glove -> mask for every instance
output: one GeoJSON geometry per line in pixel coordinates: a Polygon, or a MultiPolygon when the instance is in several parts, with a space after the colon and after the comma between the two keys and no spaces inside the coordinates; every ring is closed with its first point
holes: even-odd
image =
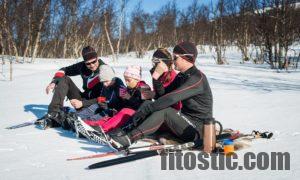
{"type": "Polygon", "coordinates": [[[127,100],[131,98],[130,94],[128,93],[126,89],[122,88],[120,88],[119,92],[119,96],[123,99],[127,99],[127,100]]]}
{"type": "Polygon", "coordinates": [[[134,115],[132,119],[134,126],[136,126],[140,123],[151,113],[152,113],[151,103],[148,104],[143,106],[134,114],[134,115]]]}
{"type": "Polygon", "coordinates": [[[98,102],[100,108],[106,110],[104,109],[108,109],[108,107],[107,103],[103,102],[100,103],[98,102]]]}

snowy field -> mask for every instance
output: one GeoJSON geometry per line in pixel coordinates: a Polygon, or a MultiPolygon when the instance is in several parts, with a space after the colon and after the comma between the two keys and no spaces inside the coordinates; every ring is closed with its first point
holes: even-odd
{"type": "MultiPolygon", "coordinates": [[[[259,178],[266,179],[298,179],[300,175],[300,108],[300,71],[294,71],[290,73],[284,72],[278,73],[274,70],[269,69],[268,65],[239,64],[242,55],[233,48],[228,50],[226,55],[229,65],[216,66],[210,52],[199,54],[196,65],[208,76],[214,98],[214,117],[223,123],[224,127],[239,130],[249,134],[252,130],[269,131],[274,132],[274,137],[270,140],[261,139],[253,142],[251,147],[237,152],[239,156],[247,152],[289,152],[291,159],[291,170],[284,171],[260,170],[238,170],[232,171],[228,170],[222,171],[210,170],[202,171],[198,169],[181,171],[161,170],[160,156],[113,167],[89,171],[84,169],[89,165],[103,159],[96,159],[66,162],[67,158],[94,154],[109,151],[107,147],[92,143],[84,139],[77,139],[71,132],[65,131],[60,128],[43,130],[31,126],[14,130],[6,130],[5,127],[40,117],[46,113],[51,96],[45,94],[45,88],[50,81],[56,70],[63,66],[70,65],[76,60],[44,59],[39,59],[33,64],[14,64],[14,74],[12,82],[8,81],[8,74],[4,77],[0,75],[0,180],[15,179],[33,179],[37,180],[52,179],[97,179],[102,180],[109,179],[113,180],[144,179],[190,179],[255,179],[259,178]]],[[[151,65],[150,59],[153,52],[149,52],[144,59],[138,59],[132,54],[121,57],[117,63],[112,62],[105,56],[103,60],[114,67],[120,78],[128,64],[135,64],[143,66],[143,78],[151,85],[151,80],[149,72],[151,65]]],[[[81,87],[81,81],[80,77],[74,77],[75,82],[81,87]]]]}

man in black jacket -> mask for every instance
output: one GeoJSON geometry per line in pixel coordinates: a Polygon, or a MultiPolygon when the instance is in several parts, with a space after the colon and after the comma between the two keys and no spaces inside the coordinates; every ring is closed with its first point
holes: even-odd
{"type": "Polygon", "coordinates": [[[61,68],[55,75],[50,84],[47,86],[46,91],[47,95],[50,91],[54,92],[51,102],[48,108],[48,113],[42,118],[47,121],[47,127],[57,125],[63,125],[64,118],[60,116],[62,116],[61,108],[63,107],[63,102],[66,96],[70,101],[72,106],[77,110],[83,107],[87,107],[96,102],[97,94],[99,94],[102,87],[102,83],[100,83],[98,75],[99,75],[99,66],[105,64],[102,60],[98,58],[96,51],[92,47],[88,46],[82,49],[82,54],[84,61],[65,67],[61,68]],[[69,76],[75,76],[80,75],[83,81],[83,88],[84,92],[81,92],[69,76]]]}
{"type": "Polygon", "coordinates": [[[117,148],[123,148],[129,146],[133,142],[157,131],[161,126],[163,124],[169,128],[179,138],[184,141],[192,141],[203,137],[202,133],[203,121],[206,119],[210,119],[213,117],[212,112],[213,99],[210,87],[206,77],[201,71],[196,68],[194,64],[197,56],[197,49],[191,42],[182,42],[175,46],[173,52],[175,66],[180,72],[171,84],[165,88],[163,86],[159,80],[159,76],[161,76],[165,69],[165,64],[161,61],[156,68],[152,76],[157,95],[159,98],[154,102],[149,101],[143,104],[133,117],[133,122],[136,127],[125,135],[120,129],[110,134],[112,144],[117,148]],[[170,106],[180,101],[182,102],[182,110],[179,112],[170,106]]]}

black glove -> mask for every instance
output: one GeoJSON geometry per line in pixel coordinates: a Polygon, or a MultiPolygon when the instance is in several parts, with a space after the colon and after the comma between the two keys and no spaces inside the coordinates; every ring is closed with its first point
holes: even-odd
{"type": "Polygon", "coordinates": [[[104,102],[99,103],[98,101],[98,103],[100,108],[104,110],[107,109],[108,109],[108,104],[104,102]]]}
{"type": "Polygon", "coordinates": [[[142,106],[134,115],[132,119],[134,126],[137,126],[139,122],[142,122],[151,112],[152,114],[152,111],[151,104],[147,104],[147,105],[142,106]]]}

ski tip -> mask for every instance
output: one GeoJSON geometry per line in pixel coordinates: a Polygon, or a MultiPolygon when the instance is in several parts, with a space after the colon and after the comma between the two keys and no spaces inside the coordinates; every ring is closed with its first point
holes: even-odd
{"type": "Polygon", "coordinates": [[[91,170],[90,166],[89,166],[84,169],[86,170],[91,170]]]}

